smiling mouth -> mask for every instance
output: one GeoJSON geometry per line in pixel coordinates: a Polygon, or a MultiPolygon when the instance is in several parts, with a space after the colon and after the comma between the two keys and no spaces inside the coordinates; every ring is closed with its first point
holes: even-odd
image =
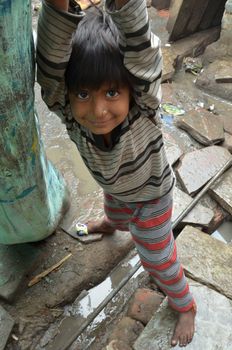
{"type": "Polygon", "coordinates": [[[106,120],[103,120],[99,121],[101,120],[95,121],[90,121],[88,122],[95,126],[104,126],[109,123],[112,119],[113,118],[111,118],[106,120]]]}

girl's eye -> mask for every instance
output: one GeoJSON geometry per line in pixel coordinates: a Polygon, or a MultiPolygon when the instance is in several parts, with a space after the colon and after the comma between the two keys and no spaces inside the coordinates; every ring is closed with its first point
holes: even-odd
{"type": "Polygon", "coordinates": [[[112,90],[108,90],[106,94],[107,97],[112,97],[110,98],[115,97],[116,97],[120,94],[119,93],[117,90],[111,89],[112,90]]]}
{"type": "Polygon", "coordinates": [[[83,100],[87,100],[89,98],[89,94],[88,91],[82,90],[84,91],[79,91],[76,96],[77,96],[78,99],[83,100]]]}

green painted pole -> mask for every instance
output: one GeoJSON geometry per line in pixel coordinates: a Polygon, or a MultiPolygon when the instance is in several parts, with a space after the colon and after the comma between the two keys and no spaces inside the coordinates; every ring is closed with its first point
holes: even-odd
{"type": "Polygon", "coordinates": [[[15,244],[41,240],[50,235],[55,230],[62,216],[67,196],[66,186],[63,179],[58,172],[46,158],[41,140],[38,122],[34,105],[34,50],[32,38],[31,7],[31,0],[0,0],[0,244],[15,244]]]}

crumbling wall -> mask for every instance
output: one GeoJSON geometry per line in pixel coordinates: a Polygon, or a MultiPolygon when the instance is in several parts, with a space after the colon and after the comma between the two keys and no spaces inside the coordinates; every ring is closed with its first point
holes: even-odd
{"type": "Polygon", "coordinates": [[[206,1],[198,0],[171,0],[170,9],[170,17],[167,25],[167,29],[170,35],[169,38],[170,41],[174,41],[192,34],[199,31],[205,30],[212,27],[219,26],[221,22],[225,7],[226,0],[204,0],[206,1]]]}

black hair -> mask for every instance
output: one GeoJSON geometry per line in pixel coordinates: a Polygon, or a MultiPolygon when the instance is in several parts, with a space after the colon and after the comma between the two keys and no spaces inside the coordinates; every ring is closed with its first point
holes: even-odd
{"type": "Polygon", "coordinates": [[[130,88],[132,88],[131,76],[123,64],[123,59],[120,50],[118,42],[119,37],[117,28],[113,22],[110,16],[98,8],[91,8],[86,14],[79,24],[73,39],[72,52],[66,71],[66,84],[69,91],[74,93],[78,92],[81,88],[85,88],[97,90],[103,83],[109,83],[118,88],[119,86],[126,85],[130,88]]]}

